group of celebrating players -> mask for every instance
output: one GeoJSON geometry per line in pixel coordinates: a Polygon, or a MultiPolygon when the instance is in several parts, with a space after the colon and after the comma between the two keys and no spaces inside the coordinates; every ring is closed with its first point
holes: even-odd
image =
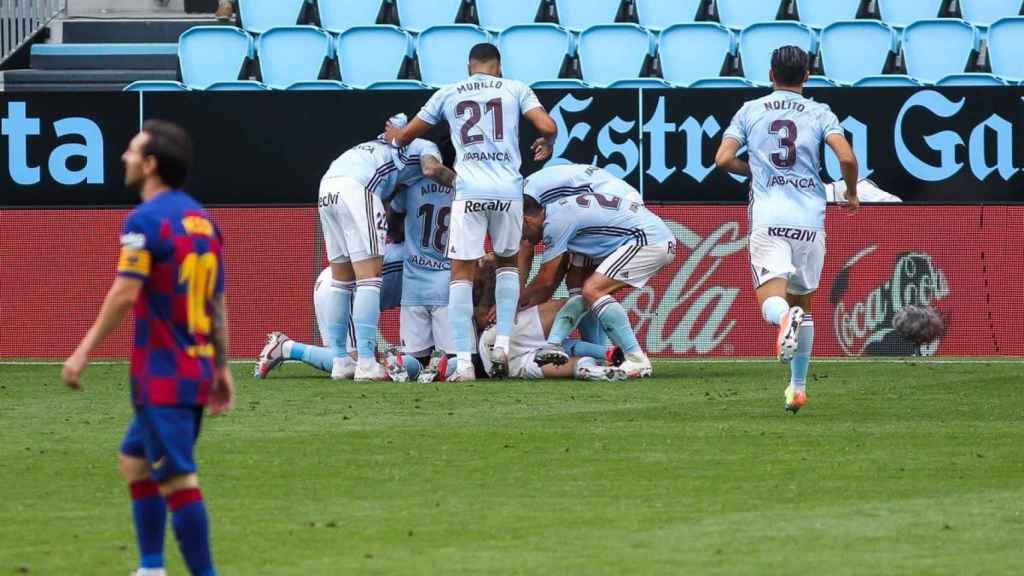
{"type": "MultiPolygon", "coordinates": [[[[526,118],[541,135],[532,145],[535,161],[549,159],[557,127],[527,85],[501,77],[500,55],[492,44],[480,44],[469,53],[469,79],[438,90],[411,122],[394,115],[379,138],[353,147],[334,161],[321,182],[318,206],[330,265],[318,278],[313,298],[324,348],[298,342],[272,332],[255,368],[259,379],[286,359],[303,360],[339,378],[467,382],[479,377],[622,379],[650,376],[653,370],[614,294],[627,286],[641,287],[675,258],[676,240],[667,225],[645,207],[639,192],[597,166],[556,165],[521,178],[518,138],[520,116],[526,118]],[[382,366],[376,355],[380,310],[400,305],[403,352],[389,351],[382,366]],[[456,155],[454,171],[444,165],[437,145],[420,137],[447,119],[456,155]],[[542,263],[531,283],[520,286],[542,241],[542,263]],[[551,299],[564,278],[570,298],[551,299]],[[389,231],[403,243],[386,243],[389,231]],[[488,236],[493,252],[484,252],[488,236]]],[[[168,507],[179,546],[192,575],[214,576],[206,511],[193,454],[205,406],[215,415],[233,407],[234,389],[229,365],[222,233],[205,209],[182,190],[191,165],[192,145],[184,131],[168,122],[147,121],[123,155],[127,185],[139,190],[142,203],[124,222],[117,276],[92,327],[63,366],[62,380],[76,390],[91,355],[134,306],[135,332],[129,372],[135,415],[120,447],[120,469],[130,489],[140,561],[137,576],[164,576],[164,539],[168,507]]],[[[826,143],[840,160],[849,212],[859,209],[857,162],[834,113],[826,106],[801,95],[810,67],[807,53],[787,45],[772,53],[773,93],[744,104],[726,131],[715,160],[718,168],[750,178],[750,266],[763,318],[777,327],[776,355],[791,367],[784,408],[795,413],[807,403],[806,382],[814,336],[811,308],[825,255],[825,192],[819,174],[821,144],[826,143]],[[750,160],[737,158],[745,147],[750,160]]]]}

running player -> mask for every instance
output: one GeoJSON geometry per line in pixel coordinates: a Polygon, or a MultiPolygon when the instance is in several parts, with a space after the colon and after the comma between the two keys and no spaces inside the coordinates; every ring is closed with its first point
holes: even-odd
{"type": "Polygon", "coordinates": [[[476,261],[484,255],[485,236],[489,234],[499,265],[496,292],[497,331],[494,367],[496,376],[507,374],[510,337],[519,298],[520,282],[516,260],[522,233],[522,178],[520,173],[519,118],[524,115],[542,136],[533,143],[534,159],[540,161],[550,156],[557,128],[530,88],[521,82],[502,78],[500,55],[496,47],[487,43],[474,46],[469,53],[469,79],[439,89],[405,129],[390,124],[386,129],[386,139],[396,145],[406,145],[443,120],[448,120],[456,153],[455,197],[452,203],[449,240],[446,254],[452,261],[449,307],[449,316],[457,353],[458,369],[452,378],[457,381],[475,379],[470,359],[474,350],[472,284],[476,261]]]}
{"type": "Polygon", "coordinates": [[[563,256],[569,251],[601,262],[584,283],[581,295],[572,296],[559,312],[547,340],[547,345],[536,354],[537,364],[563,364],[569,359],[561,344],[577,325],[588,309],[596,316],[611,339],[626,354],[622,367],[630,377],[646,377],[652,374],[652,365],[640,346],[631,327],[625,310],[612,294],[627,286],[641,288],[662,268],[674,259],[676,242],[673,234],[661,220],[641,204],[594,192],[560,199],[544,207],[531,196],[525,196],[524,219],[524,234],[532,242],[544,241],[543,263],[538,274],[541,282],[547,282],[559,273],[563,256]]]}
{"type": "Polygon", "coordinates": [[[725,133],[716,157],[717,167],[732,173],[751,177],[749,262],[764,320],[779,327],[776,343],[778,360],[790,363],[791,379],[785,391],[785,410],[795,413],[807,403],[806,380],[814,338],[813,320],[810,312],[814,295],[818,287],[825,254],[825,226],[826,194],[820,178],[820,152],[823,141],[836,153],[846,185],[847,210],[852,214],[858,211],[858,164],[837,118],[827,105],[803,97],[802,89],[809,75],[808,54],[795,45],[775,49],[771,59],[771,74],[774,90],[770,95],[746,103],[737,113],[725,133]],[[749,163],[736,157],[738,152],[745,144],[749,151],[749,163]]]}
{"type": "MultiPolygon", "coordinates": [[[[380,138],[352,147],[334,161],[321,181],[318,206],[328,255],[332,271],[331,294],[333,302],[328,320],[328,343],[338,361],[334,369],[340,379],[347,370],[344,360],[349,322],[353,325],[356,336],[358,360],[355,373],[355,380],[386,380],[386,374],[376,358],[377,339],[380,305],[381,278],[387,221],[384,205],[394,194],[396,184],[408,183],[421,176],[419,160],[422,155],[431,155],[440,160],[442,156],[434,144],[426,140],[411,139],[400,149],[394,148],[380,138]]],[[[404,114],[391,119],[395,124],[405,124],[404,114]]]]}
{"type": "Polygon", "coordinates": [[[130,376],[135,415],[120,448],[120,470],[130,488],[140,561],[137,576],[163,576],[167,508],[171,509],[173,530],[191,575],[215,575],[210,549],[208,517],[199,487],[194,452],[205,404],[213,416],[231,409],[234,399],[233,379],[227,364],[227,321],[224,294],[224,268],[221,233],[204,208],[182,190],[192,161],[192,143],[180,126],[149,119],[121,157],[126,167],[125,184],[140,191],[142,203],[125,219],[117,275],[103,303],[97,319],[63,367],[62,378],[72,389],[80,389],[80,379],[92,353],[119,324],[130,309],[135,308],[135,334],[130,366],[130,376]]]}

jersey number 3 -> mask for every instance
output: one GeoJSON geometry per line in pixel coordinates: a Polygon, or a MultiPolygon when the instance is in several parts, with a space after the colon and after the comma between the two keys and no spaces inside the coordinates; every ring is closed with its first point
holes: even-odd
{"type": "Polygon", "coordinates": [[[790,168],[795,165],[797,156],[796,143],[798,134],[796,124],[790,120],[778,119],[771,123],[769,132],[778,138],[780,149],[769,156],[771,161],[777,168],[790,168]]]}
{"type": "Polygon", "coordinates": [[[211,319],[206,306],[212,299],[217,279],[219,263],[216,254],[210,252],[199,254],[191,252],[182,261],[179,268],[179,284],[186,285],[187,301],[187,320],[190,333],[200,335],[209,335],[211,328],[211,319]]]}
{"type": "MultiPolygon", "coordinates": [[[[485,140],[485,136],[481,134],[470,134],[471,130],[481,121],[484,112],[479,103],[471,100],[458,102],[455,112],[457,116],[461,118],[468,112],[468,116],[462,125],[460,132],[462,144],[466,146],[477,144],[485,140]]],[[[495,98],[486,102],[486,112],[493,115],[493,141],[498,142],[503,141],[503,108],[501,98],[495,98]]]]}

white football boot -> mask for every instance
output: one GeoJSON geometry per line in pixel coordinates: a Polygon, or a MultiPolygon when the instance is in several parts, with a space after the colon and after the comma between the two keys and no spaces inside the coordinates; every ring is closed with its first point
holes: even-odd
{"type": "Polygon", "coordinates": [[[283,353],[283,345],[290,340],[284,333],[275,331],[267,335],[267,343],[261,351],[254,369],[254,377],[258,379],[264,379],[270,371],[282,364],[286,359],[283,353]]]}
{"type": "Polygon", "coordinates": [[[569,361],[569,357],[561,345],[547,343],[534,353],[534,362],[539,366],[544,366],[548,364],[559,366],[563,365],[569,361]]]}
{"type": "Polygon", "coordinates": [[[508,360],[508,354],[506,350],[496,347],[491,350],[491,360],[492,364],[489,373],[489,377],[493,379],[500,379],[507,378],[509,373],[508,360]]]}
{"type": "Polygon", "coordinates": [[[777,338],[776,349],[777,357],[780,362],[789,362],[793,357],[798,347],[798,340],[800,328],[805,314],[802,308],[798,306],[792,306],[784,315],[780,324],[777,338]]]}
{"type": "Polygon", "coordinates": [[[584,366],[577,368],[575,376],[577,380],[598,381],[622,381],[628,378],[627,373],[619,367],[609,366],[584,366]]]}
{"type": "Polygon", "coordinates": [[[435,350],[432,354],[428,364],[422,368],[418,376],[418,382],[426,384],[435,382],[438,378],[438,374],[446,372],[448,359],[443,351],[435,350]]]}
{"type": "Polygon", "coordinates": [[[385,366],[387,374],[392,381],[399,382],[407,382],[409,379],[409,374],[403,363],[403,357],[398,349],[392,348],[387,351],[385,358],[385,366]]]}
{"type": "Polygon", "coordinates": [[[630,353],[625,354],[625,360],[618,368],[625,372],[628,378],[633,379],[649,377],[653,374],[653,367],[648,357],[642,352],[630,353]]]}
{"type": "Polygon", "coordinates": [[[355,376],[356,366],[356,362],[346,355],[341,357],[334,357],[331,374],[331,380],[350,380],[355,376]]]}
{"type": "Polygon", "coordinates": [[[472,362],[467,362],[463,367],[463,363],[456,360],[456,369],[447,380],[449,382],[468,382],[476,380],[475,369],[472,362]]]}
{"type": "Polygon", "coordinates": [[[385,381],[389,380],[388,371],[379,363],[375,361],[368,366],[361,365],[357,363],[354,376],[355,381],[359,382],[376,381],[385,381]]]}

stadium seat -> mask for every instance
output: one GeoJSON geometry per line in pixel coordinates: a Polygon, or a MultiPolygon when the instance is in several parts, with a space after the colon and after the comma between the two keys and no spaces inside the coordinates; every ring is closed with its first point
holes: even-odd
{"type": "Polygon", "coordinates": [[[273,88],[284,88],[296,82],[317,80],[321,77],[325,67],[334,55],[333,38],[324,30],[311,26],[273,27],[260,36],[257,42],[257,50],[262,81],[273,88]]]}
{"type": "Polygon", "coordinates": [[[714,77],[700,79],[695,81],[689,85],[690,88],[707,89],[730,88],[749,88],[764,87],[764,85],[753,82],[745,78],[735,77],[714,77]]]}
{"type": "Polygon", "coordinates": [[[152,81],[135,81],[125,87],[122,91],[153,92],[189,91],[188,87],[182,83],[174,81],[152,81]]]}
{"type": "Polygon", "coordinates": [[[822,64],[825,72],[829,77],[844,83],[853,83],[865,77],[882,74],[889,56],[898,50],[898,35],[893,28],[878,21],[864,20],[848,20],[834,23],[828,26],[821,32],[819,48],[822,64]]]}
{"type": "Polygon", "coordinates": [[[805,87],[811,88],[828,87],[836,87],[840,85],[836,80],[825,76],[815,75],[811,75],[805,85],[805,87]]]}
{"type": "Polygon", "coordinates": [[[603,86],[620,79],[633,78],[640,75],[647,56],[653,56],[656,50],[656,41],[654,36],[647,30],[635,24],[608,24],[590,27],[581,34],[578,51],[583,80],[589,84],[603,86]]]}
{"type": "Polygon", "coordinates": [[[258,81],[240,80],[226,81],[212,83],[205,88],[206,91],[268,91],[272,89],[268,86],[258,81]]]}
{"type": "Polygon", "coordinates": [[[555,0],[560,25],[577,33],[581,32],[585,29],[598,25],[614,23],[622,0],[555,0]]]}
{"type": "Polygon", "coordinates": [[[962,17],[976,26],[987,27],[999,19],[1006,17],[1012,17],[1020,15],[1022,11],[1022,0],[960,0],[960,6],[962,17]]]}
{"type": "Polygon", "coordinates": [[[742,31],[739,41],[739,50],[746,79],[758,82],[769,82],[769,71],[772,52],[777,48],[786,45],[797,45],[810,53],[815,51],[815,35],[812,29],[803,24],[795,22],[766,22],[751,25],[742,31]]]}
{"type": "Polygon", "coordinates": [[[878,8],[882,20],[893,26],[901,28],[908,26],[918,20],[938,18],[943,0],[878,0],[878,8]]]}
{"type": "Polygon", "coordinates": [[[412,56],[414,44],[411,35],[394,26],[385,25],[359,26],[348,29],[337,37],[336,49],[342,81],[349,85],[357,87],[364,86],[377,82],[397,79],[406,58],[412,56]]]}
{"type": "Polygon", "coordinates": [[[993,73],[1005,78],[1016,79],[1024,79],[1024,17],[1013,17],[998,20],[989,27],[988,40],[989,59],[993,73]]]}
{"type": "Polygon", "coordinates": [[[641,25],[652,30],[659,31],[680,23],[694,22],[704,0],[637,0],[637,15],[641,25]]]}
{"type": "Polygon", "coordinates": [[[835,22],[855,19],[862,0],[795,0],[797,11],[801,22],[816,29],[821,29],[835,22]]]}
{"type": "Polygon", "coordinates": [[[202,88],[214,82],[223,81],[238,80],[245,70],[247,61],[253,57],[253,42],[251,36],[241,29],[224,26],[199,26],[188,30],[179,37],[178,52],[183,83],[192,88],[202,88]]]}
{"type": "Polygon", "coordinates": [[[945,76],[964,72],[974,51],[978,50],[980,45],[980,35],[977,29],[962,20],[946,19],[919,20],[904,29],[903,42],[903,50],[907,74],[932,84],[945,76]]]}
{"type": "Polygon", "coordinates": [[[958,74],[951,74],[939,80],[935,85],[942,86],[1004,86],[1009,85],[1008,81],[995,75],[986,73],[962,73],[958,74]]]}
{"type": "Polygon", "coordinates": [[[479,25],[488,30],[498,32],[513,26],[534,23],[541,3],[537,0],[475,0],[479,25]]]}
{"type": "Polygon", "coordinates": [[[454,24],[463,0],[397,0],[397,6],[399,23],[402,28],[414,33],[419,33],[430,27],[454,24]]]}
{"type": "Polygon", "coordinates": [[[573,35],[565,29],[553,24],[529,24],[509,27],[499,35],[498,46],[502,56],[502,70],[504,75],[528,83],[541,80],[558,78],[565,56],[575,54],[575,43],[573,35]]]}
{"type": "Polygon", "coordinates": [[[660,78],[630,78],[617,80],[609,84],[607,88],[628,88],[657,89],[672,88],[673,85],[660,78]]]}
{"type": "Polygon", "coordinates": [[[727,56],[736,52],[736,37],[728,28],[712,22],[697,22],[671,26],[662,31],[660,35],[659,48],[662,76],[674,85],[687,86],[698,79],[713,77],[720,74],[727,56]],[[700,46],[701,50],[694,50],[693,46],[700,46]]]}
{"type": "Polygon", "coordinates": [[[287,86],[286,90],[299,91],[328,91],[351,90],[351,87],[337,80],[314,80],[312,81],[300,81],[287,86]]]}
{"type": "Polygon", "coordinates": [[[365,88],[372,90],[430,90],[430,86],[417,80],[392,80],[386,81],[376,82],[369,85],[365,88]]]}
{"type": "Polygon", "coordinates": [[[563,78],[559,79],[544,80],[531,83],[531,88],[536,89],[589,89],[593,87],[579,79],[567,78],[563,78]]]}
{"type": "Polygon", "coordinates": [[[853,84],[856,87],[918,87],[926,85],[918,79],[904,75],[877,75],[863,78],[853,84]]]}
{"type": "Polygon", "coordinates": [[[780,6],[780,0],[717,0],[718,14],[720,23],[730,28],[741,29],[756,23],[770,22],[776,19],[780,6]]]}
{"type": "Polygon", "coordinates": [[[292,26],[299,24],[299,20],[307,3],[307,0],[239,0],[238,4],[240,21],[243,27],[251,33],[260,34],[273,27],[292,26]]]}
{"type": "Polygon", "coordinates": [[[352,27],[372,25],[376,23],[381,7],[381,0],[318,0],[318,8],[322,27],[335,33],[339,33],[352,27]]]}
{"type": "Polygon", "coordinates": [[[435,86],[453,83],[466,78],[469,52],[475,44],[491,41],[489,34],[481,28],[472,25],[461,24],[457,25],[437,26],[423,30],[418,39],[418,55],[421,79],[426,83],[435,86]]]}

